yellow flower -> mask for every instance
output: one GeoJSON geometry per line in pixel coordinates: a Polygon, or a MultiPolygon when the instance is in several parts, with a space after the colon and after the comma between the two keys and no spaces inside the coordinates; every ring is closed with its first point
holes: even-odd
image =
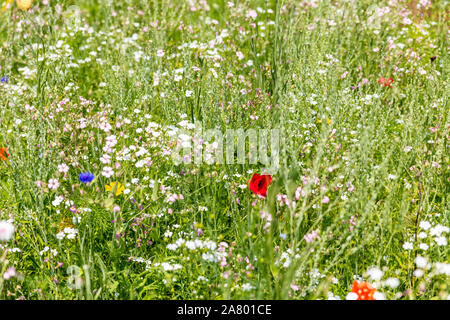
{"type": "Polygon", "coordinates": [[[32,0],[16,0],[17,7],[22,10],[27,10],[31,7],[32,3],[32,0]]]}
{"type": "Polygon", "coordinates": [[[117,182],[117,188],[116,186],[116,182],[113,182],[109,184],[111,185],[105,185],[105,189],[110,192],[115,190],[115,195],[117,196],[121,194],[124,190],[125,189],[123,185],[119,182],[117,182]]]}

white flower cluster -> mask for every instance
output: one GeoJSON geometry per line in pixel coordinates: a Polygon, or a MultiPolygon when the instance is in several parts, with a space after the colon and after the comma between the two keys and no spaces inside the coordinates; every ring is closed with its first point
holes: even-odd
{"type": "Polygon", "coordinates": [[[293,250],[289,248],[289,249],[286,250],[286,252],[282,252],[280,258],[275,261],[275,265],[279,265],[281,264],[284,268],[288,268],[290,265],[293,259],[295,260],[299,258],[300,256],[298,253],[294,254],[293,250]]]}
{"type": "Polygon", "coordinates": [[[44,255],[44,253],[49,252],[50,252],[51,255],[56,256],[58,253],[56,249],[50,249],[50,247],[46,246],[45,245],[44,249],[39,252],[39,255],[44,255]]]}
{"type": "Polygon", "coordinates": [[[59,232],[56,236],[58,240],[61,240],[65,238],[66,236],[66,238],[72,240],[70,239],[75,239],[77,232],[78,234],[78,229],[73,228],[69,227],[65,227],[63,231],[59,232]]]}
{"type": "Polygon", "coordinates": [[[187,241],[181,238],[178,238],[175,243],[169,244],[167,246],[168,249],[174,251],[181,247],[184,247],[192,251],[193,250],[198,250],[207,249],[212,251],[216,249],[217,248],[217,244],[213,241],[207,240],[199,240],[201,239],[189,240],[187,241]]]}

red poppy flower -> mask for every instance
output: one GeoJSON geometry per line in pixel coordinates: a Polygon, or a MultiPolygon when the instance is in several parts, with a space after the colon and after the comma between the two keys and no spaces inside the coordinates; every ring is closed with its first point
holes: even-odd
{"type": "Polygon", "coordinates": [[[2,147],[4,148],[0,148],[0,160],[5,161],[6,161],[9,156],[8,152],[6,147],[2,147]]]}
{"type": "Polygon", "coordinates": [[[392,83],[395,81],[391,78],[387,78],[381,77],[378,80],[378,84],[384,84],[382,85],[387,86],[391,88],[392,88],[392,83]]]}
{"type": "Polygon", "coordinates": [[[264,174],[262,175],[255,173],[250,181],[249,185],[249,189],[256,194],[260,196],[265,198],[267,195],[267,190],[268,186],[272,183],[272,177],[269,175],[264,174]]]}
{"type": "Polygon", "coordinates": [[[355,280],[353,284],[352,291],[352,292],[357,294],[358,296],[357,300],[375,300],[373,296],[376,291],[376,290],[370,283],[364,282],[359,282],[355,280]]]}

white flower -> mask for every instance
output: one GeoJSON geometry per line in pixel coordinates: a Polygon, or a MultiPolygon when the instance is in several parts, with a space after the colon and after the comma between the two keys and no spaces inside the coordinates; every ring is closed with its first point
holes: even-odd
{"type": "Polygon", "coordinates": [[[422,221],[419,223],[419,227],[425,230],[428,230],[431,226],[431,224],[427,221],[422,221]]]}
{"type": "Polygon", "coordinates": [[[135,165],[136,168],[142,168],[147,162],[144,160],[140,160],[136,162],[135,165]]]}
{"type": "Polygon", "coordinates": [[[102,175],[106,177],[107,178],[108,178],[115,174],[114,173],[113,169],[110,167],[107,166],[103,168],[103,170],[102,175]]]}
{"type": "Polygon", "coordinates": [[[384,283],[384,285],[389,286],[387,287],[395,288],[399,286],[400,282],[397,278],[395,278],[391,277],[391,278],[386,279],[384,283]]]}
{"type": "Polygon", "coordinates": [[[76,233],[71,233],[67,234],[67,239],[74,239],[76,237],[76,233]]]}
{"type": "Polygon", "coordinates": [[[54,201],[52,201],[52,205],[56,207],[58,207],[60,204],[64,199],[64,197],[60,196],[56,196],[54,201]]]}
{"type": "Polygon", "coordinates": [[[419,269],[418,269],[414,271],[413,274],[415,277],[419,277],[423,276],[424,272],[423,270],[419,269]]]}
{"type": "Polygon", "coordinates": [[[445,237],[441,236],[439,237],[435,237],[435,241],[437,245],[442,246],[446,246],[447,244],[447,239],[445,237]]]}
{"type": "Polygon", "coordinates": [[[449,228],[439,224],[434,227],[430,229],[430,235],[435,236],[440,236],[442,232],[443,233],[447,233],[449,232],[449,228]]]}
{"type": "Polygon", "coordinates": [[[255,287],[249,284],[250,283],[246,283],[242,285],[242,290],[245,291],[249,291],[255,288],[255,287]]]}
{"type": "Polygon", "coordinates": [[[427,259],[421,256],[417,256],[415,260],[414,261],[417,266],[417,267],[421,268],[425,268],[427,265],[427,259]]]}
{"type": "Polygon", "coordinates": [[[174,251],[174,250],[178,249],[178,245],[176,244],[168,244],[167,247],[167,249],[174,251]]]}
{"type": "Polygon", "coordinates": [[[328,300],[341,300],[341,299],[338,295],[334,295],[332,292],[328,292],[328,300]]]}
{"type": "Polygon", "coordinates": [[[164,234],[165,237],[169,238],[174,234],[170,231],[166,231],[164,234]]]}
{"type": "Polygon", "coordinates": [[[59,232],[56,236],[57,239],[60,240],[64,239],[65,235],[64,232],[59,232]]]}
{"type": "Polygon", "coordinates": [[[380,292],[376,291],[373,295],[373,298],[376,300],[384,300],[386,299],[384,294],[380,292]]]}
{"type": "Polygon", "coordinates": [[[423,243],[422,242],[419,246],[419,248],[425,251],[428,250],[429,246],[427,244],[423,243]]]}
{"type": "Polygon", "coordinates": [[[423,232],[420,232],[418,235],[418,236],[420,239],[424,239],[428,236],[427,233],[423,232]]]}
{"type": "Polygon", "coordinates": [[[13,225],[10,222],[2,220],[0,222],[0,241],[7,241],[11,239],[15,229],[13,225]]]}
{"type": "Polygon", "coordinates": [[[439,263],[439,262],[435,264],[435,267],[438,274],[447,274],[445,275],[450,276],[450,264],[444,263],[439,263]]]}
{"type": "Polygon", "coordinates": [[[80,224],[81,222],[81,217],[79,216],[74,216],[72,219],[73,224],[80,224]]]}
{"type": "Polygon", "coordinates": [[[347,294],[346,299],[347,300],[357,300],[358,298],[358,294],[354,293],[355,292],[351,292],[347,294]]]}
{"type": "Polygon", "coordinates": [[[367,272],[369,276],[372,280],[376,281],[380,280],[383,276],[384,272],[379,269],[375,267],[370,269],[367,272]]]}
{"type": "Polygon", "coordinates": [[[413,248],[413,244],[410,242],[405,242],[403,245],[403,249],[406,250],[412,250],[413,248]]]}

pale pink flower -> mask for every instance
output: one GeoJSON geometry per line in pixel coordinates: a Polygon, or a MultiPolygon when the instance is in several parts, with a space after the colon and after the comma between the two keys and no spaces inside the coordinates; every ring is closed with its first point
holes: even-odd
{"type": "Polygon", "coordinates": [[[50,179],[48,182],[48,187],[53,190],[56,191],[60,185],[57,179],[50,179]]]}
{"type": "Polygon", "coordinates": [[[58,166],[58,172],[66,174],[69,170],[69,167],[65,164],[64,163],[59,165],[58,166]]]}
{"type": "Polygon", "coordinates": [[[103,169],[102,174],[104,176],[107,178],[108,178],[114,175],[114,172],[112,168],[107,166],[106,165],[103,169]]]}
{"type": "Polygon", "coordinates": [[[8,221],[0,220],[0,241],[7,241],[11,239],[13,235],[15,229],[13,225],[9,222],[8,221]]]}
{"type": "Polygon", "coordinates": [[[9,267],[11,268],[8,268],[6,272],[3,275],[4,279],[7,280],[15,276],[16,276],[15,268],[13,267],[9,267]]]}
{"type": "Polygon", "coordinates": [[[100,161],[104,164],[109,164],[111,162],[111,158],[108,154],[104,154],[100,159],[100,161]]]}

